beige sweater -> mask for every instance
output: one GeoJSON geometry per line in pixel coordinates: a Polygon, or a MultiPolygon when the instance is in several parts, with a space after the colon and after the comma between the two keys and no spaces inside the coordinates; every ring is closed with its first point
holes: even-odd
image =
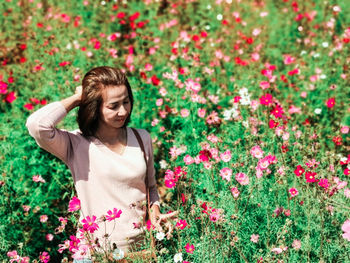
{"type": "MultiPolygon", "coordinates": [[[[145,206],[146,192],[145,182],[146,166],[142,151],[131,128],[127,127],[127,145],[122,155],[115,153],[93,136],[85,138],[79,130],[68,131],[54,127],[65,117],[67,112],[63,104],[58,101],[46,105],[30,115],[27,120],[26,125],[30,134],[36,141],[39,146],[62,160],[69,168],[73,177],[75,188],[81,203],[81,218],[94,215],[98,218],[102,215],[107,215],[107,211],[115,208],[123,210],[121,216],[114,221],[99,223],[99,229],[92,234],[102,240],[105,233],[110,234],[109,240],[123,250],[127,250],[131,244],[141,236],[144,230],[135,228],[133,223],[141,223],[145,213],[145,206]]],[[[151,137],[145,129],[137,129],[144,144],[148,166],[148,179],[150,190],[150,199],[151,203],[159,200],[156,184],[151,137]]]]}

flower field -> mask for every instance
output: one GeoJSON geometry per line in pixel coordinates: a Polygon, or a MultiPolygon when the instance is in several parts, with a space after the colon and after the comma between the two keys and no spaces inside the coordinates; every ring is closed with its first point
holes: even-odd
{"type": "MultiPolygon", "coordinates": [[[[89,248],[80,244],[75,235],[79,214],[79,205],[70,171],[62,161],[40,148],[29,134],[25,122],[30,114],[47,104],[71,96],[87,71],[94,67],[106,65],[124,69],[131,85],[135,102],[129,126],[147,129],[152,136],[158,189],[161,197],[162,214],[179,211],[177,218],[163,225],[162,231],[152,230],[156,240],[158,262],[350,262],[350,69],[350,4],[341,0],[218,0],[214,1],[172,0],[105,1],[5,0],[0,2],[0,110],[0,262],[71,262],[74,255],[86,253],[89,248]]],[[[77,107],[59,123],[58,129],[77,130],[77,107]]],[[[107,220],[114,220],[118,230],[118,218],[124,215],[116,206],[106,213],[107,220]]],[[[88,217],[83,223],[85,232],[93,232],[96,218],[88,217]]],[[[119,262],[113,259],[108,261],[96,259],[95,262],[119,262]]]]}

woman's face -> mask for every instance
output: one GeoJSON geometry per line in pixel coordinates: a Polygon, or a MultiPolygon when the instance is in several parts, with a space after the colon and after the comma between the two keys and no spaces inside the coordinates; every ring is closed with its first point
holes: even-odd
{"type": "Polygon", "coordinates": [[[120,86],[108,86],[103,90],[102,95],[103,101],[100,108],[100,118],[99,122],[104,126],[109,126],[115,128],[119,128],[123,127],[125,121],[130,113],[131,109],[131,104],[126,86],[122,85],[120,86]]]}

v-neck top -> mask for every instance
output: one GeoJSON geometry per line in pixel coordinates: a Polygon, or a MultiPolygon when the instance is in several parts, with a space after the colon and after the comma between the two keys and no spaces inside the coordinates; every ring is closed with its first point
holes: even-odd
{"type": "Polygon", "coordinates": [[[84,137],[79,129],[72,131],[61,129],[54,127],[68,114],[62,102],[57,101],[46,105],[30,115],[26,123],[29,133],[36,141],[39,146],[59,158],[67,165],[71,172],[78,198],[81,202],[80,219],[95,215],[98,219],[103,215],[107,215],[107,211],[115,209],[122,210],[121,216],[114,221],[107,221],[99,223],[99,228],[92,235],[102,241],[105,233],[111,234],[109,240],[125,251],[140,235],[144,233],[144,229],[135,227],[135,225],[142,223],[146,210],[145,204],[146,196],[145,176],[147,175],[150,192],[150,203],[160,200],[156,187],[155,172],[153,158],[153,149],[150,135],[145,129],[137,129],[144,144],[148,168],[148,174],[146,175],[146,165],[141,148],[134,133],[130,127],[126,127],[127,135],[127,144],[123,154],[118,154],[110,149],[94,136],[84,137]]]}

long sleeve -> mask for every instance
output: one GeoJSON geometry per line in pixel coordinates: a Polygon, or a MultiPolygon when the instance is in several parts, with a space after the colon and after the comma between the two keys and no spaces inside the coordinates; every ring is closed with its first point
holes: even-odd
{"type": "Polygon", "coordinates": [[[26,122],[26,126],[28,130],[30,135],[34,138],[39,146],[59,158],[67,164],[72,153],[73,152],[71,136],[69,132],[67,131],[56,128],[55,125],[61,121],[67,114],[66,110],[62,103],[57,101],[44,106],[29,116],[26,122]]]}

